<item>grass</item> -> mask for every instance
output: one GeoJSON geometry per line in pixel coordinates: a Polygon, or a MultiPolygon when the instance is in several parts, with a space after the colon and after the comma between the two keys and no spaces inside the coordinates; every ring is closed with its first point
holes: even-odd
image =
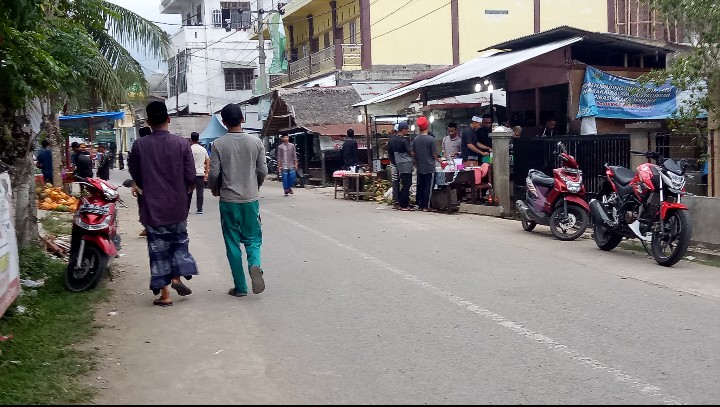
{"type": "Polygon", "coordinates": [[[49,257],[39,247],[20,250],[20,268],[21,278],[35,280],[45,278],[44,286],[33,289],[23,288],[23,293],[0,320],[0,332],[5,335],[12,334],[14,339],[0,343],[0,404],[64,404],[88,402],[95,394],[95,390],[80,380],[94,367],[95,353],[76,350],[73,345],[91,338],[98,327],[94,323],[93,305],[106,298],[109,290],[99,287],[89,293],[71,293],[64,288],[63,276],[65,264],[49,257]],[[25,307],[25,312],[18,312],[18,306],[25,307]]]}
{"type": "Polygon", "coordinates": [[[70,235],[72,227],[72,214],[57,212],[51,212],[41,219],[39,219],[45,231],[49,234],[54,236],[65,235],[70,235]]]}

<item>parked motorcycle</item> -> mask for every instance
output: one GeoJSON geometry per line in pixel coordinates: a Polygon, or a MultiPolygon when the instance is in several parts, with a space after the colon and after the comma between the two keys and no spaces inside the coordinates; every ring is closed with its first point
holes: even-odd
{"type": "Polygon", "coordinates": [[[687,212],[688,207],[681,203],[681,197],[689,194],[685,192],[685,184],[684,169],[671,159],[666,159],[658,153],[631,151],[632,154],[644,156],[649,159],[655,160],[656,164],[644,163],[637,167],[637,171],[622,167],[605,165],[607,179],[603,184],[598,199],[593,199],[590,204],[594,222],[594,240],[600,249],[609,251],[617,247],[623,238],[639,238],[648,253],[661,265],[669,267],[677,263],[686,253],[692,234],[691,226],[687,212]]]}
{"type": "Polygon", "coordinates": [[[74,216],[71,238],[70,258],[65,275],[65,284],[70,291],[79,292],[94,288],[99,282],[104,274],[109,271],[109,266],[120,248],[120,238],[117,234],[118,224],[116,203],[121,201],[116,187],[106,181],[96,178],[84,178],[76,177],[85,191],[82,196],[80,204],[74,216]]]}
{"type": "Polygon", "coordinates": [[[526,199],[516,201],[516,208],[520,214],[523,230],[532,231],[537,224],[549,225],[554,236],[560,240],[567,241],[575,240],[584,233],[589,223],[589,207],[585,199],[585,188],[582,182],[582,173],[575,158],[569,154],[562,142],[558,142],[556,151],[560,164],[559,168],[554,169],[552,178],[538,170],[531,169],[526,179],[526,199]]]}

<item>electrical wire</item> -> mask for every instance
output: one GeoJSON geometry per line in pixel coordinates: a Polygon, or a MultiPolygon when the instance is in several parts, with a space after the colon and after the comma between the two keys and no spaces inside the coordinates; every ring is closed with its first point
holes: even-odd
{"type": "Polygon", "coordinates": [[[413,23],[418,21],[443,8],[446,7],[452,3],[448,1],[448,3],[438,8],[431,11],[426,14],[415,19],[409,22],[408,23],[386,32],[373,37],[370,39],[375,39],[383,36],[398,30],[406,27],[413,23]]]}

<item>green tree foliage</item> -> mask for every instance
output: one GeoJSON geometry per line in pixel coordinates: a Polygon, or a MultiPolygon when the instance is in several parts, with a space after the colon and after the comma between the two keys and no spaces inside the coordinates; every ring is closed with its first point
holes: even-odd
{"type": "MultiPolygon", "coordinates": [[[[700,111],[706,111],[712,115],[716,115],[720,106],[720,3],[716,0],[644,0],[649,6],[658,11],[671,20],[678,21],[683,27],[694,48],[675,57],[668,68],[674,85],[681,89],[702,92],[706,95],[694,97],[688,108],[681,112],[686,119],[694,119],[700,111]]],[[[653,77],[660,80],[661,74],[656,72],[653,77]]],[[[667,77],[668,71],[661,75],[667,77]]]]}

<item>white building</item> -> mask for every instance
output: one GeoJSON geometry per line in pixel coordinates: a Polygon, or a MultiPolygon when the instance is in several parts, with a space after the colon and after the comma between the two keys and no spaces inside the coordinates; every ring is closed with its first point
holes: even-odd
{"type": "MultiPolygon", "coordinates": [[[[171,131],[188,137],[191,131],[202,132],[209,122],[210,115],[229,103],[238,102],[251,98],[258,73],[259,51],[259,41],[250,39],[257,31],[258,9],[275,10],[277,0],[227,1],[214,0],[161,0],[161,13],[181,15],[183,25],[178,32],[170,37],[177,56],[168,60],[168,97],[165,102],[172,115],[179,109],[180,117],[171,119],[171,131]]],[[[245,129],[262,129],[262,123],[259,119],[256,107],[250,106],[245,113],[245,129]]],[[[266,60],[266,70],[272,60],[269,37],[265,40],[266,60]]]]}

